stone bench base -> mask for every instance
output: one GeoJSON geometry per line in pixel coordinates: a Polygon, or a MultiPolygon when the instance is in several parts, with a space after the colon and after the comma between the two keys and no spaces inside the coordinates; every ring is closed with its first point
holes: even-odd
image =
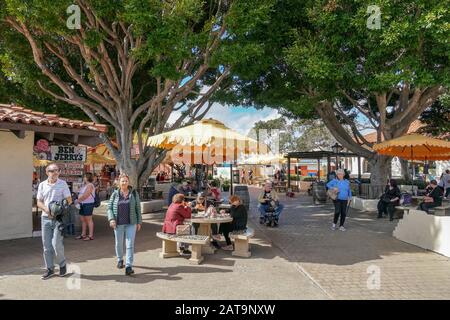
{"type": "Polygon", "coordinates": [[[439,206],[437,207],[436,207],[429,209],[429,212],[432,213],[437,216],[443,216],[450,215],[450,206],[439,206]]]}
{"type": "Polygon", "coordinates": [[[239,232],[240,231],[230,233],[230,238],[235,241],[234,242],[234,250],[232,253],[233,256],[246,257],[250,257],[251,255],[249,240],[251,238],[254,236],[254,230],[250,228],[245,229],[247,230],[243,231],[239,232]]]}
{"type": "Polygon", "coordinates": [[[159,256],[162,258],[167,258],[171,257],[180,256],[180,254],[177,250],[177,242],[189,243],[191,246],[191,257],[189,261],[194,264],[199,264],[203,261],[202,250],[202,246],[209,244],[209,237],[196,235],[197,236],[180,236],[158,232],[157,237],[162,239],[162,251],[159,256]]]}

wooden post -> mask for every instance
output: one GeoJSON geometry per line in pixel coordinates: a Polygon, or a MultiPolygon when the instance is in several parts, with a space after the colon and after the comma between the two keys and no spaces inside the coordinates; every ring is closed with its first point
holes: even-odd
{"type": "Polygon", "coordinates": [[[318,182],[320,182],[320,158],[317,159],[318,163],[318,174],[317,172],[318,178],[318,182]]]}
{"type": "Polygon", "coordinates": [[[230,177],[231,175],[230,184],[230,195],[234,194],[233,193],[233,166],[231,162],[230,163],[230,177]]]}
{"type": "Polygon", "coordinates": [[[291,189],[291,184],[290,167],[290,163],[291,165],[290,159],[291,159],[289,155],[288,156],[287,160],[288,174],[287,189],[290,193],[291,189]]]}

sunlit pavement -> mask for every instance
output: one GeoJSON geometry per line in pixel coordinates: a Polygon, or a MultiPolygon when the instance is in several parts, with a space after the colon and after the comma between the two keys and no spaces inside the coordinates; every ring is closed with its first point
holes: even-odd
{"type": "Polygon", "coordinates": [[[144,225],[136,240],[135,273],[134,277],[128,277],[115,267],[113,232],[107,227],[104,210],[97,210],[95,219],[96,225],[96,240],[85,242],[69,238],[65,240],[66,256],[70,263],[71,275],[65,278],[57,277],[44,281],[39,278],[43,271],[42,251],[40,238],[0,241],[0,299],[24,299],[45,298],[74,299],[300,299],[450,299],[450,262],[448,258],[399,241],[391,236],[398,219],[391,223],[386,219],[378,220],[375,213],[368,214],[350,210],[345,232],[331,230],[332,204],[313,205],[310,197],[297,195],[294,199],[281,196],[285,208],[278,228],[269,228],[259,225],[256,198],[260,189],[251,187],[250,192],[252,200],[249,223],[257,231],[252,243],[252,258],[233,258],[229,252],[220,251],[214,255],[206,255],[204,263],[198,266],[189,264],[187,258],[160,259],[158,255],[162,244],[154,234],[161,229],[162,220],[144,216],[144,225]]]}

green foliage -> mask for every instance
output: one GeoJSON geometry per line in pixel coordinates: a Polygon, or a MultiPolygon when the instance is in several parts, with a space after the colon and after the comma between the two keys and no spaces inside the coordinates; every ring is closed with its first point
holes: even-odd
{"type": "MultiPolygon", "coordinates": [[[[244,0],[223,1],[213,0],[87,0],[80,2],[89,6],[96,17],[100,17],[108,28],[117,30],[119,37],[118,42],[123,44],[123,32],[130,32],[136,38],[142,35],[142,42],[131,50],[130,54],[138,59],[138,66],[133,75],[132,84],[136,93],[145,85],[141,95],[133,101],[132,109],[153,98],[157,91],[156,82],[158,77],[168,80],[187,80],[195,75],[199,67],[204,61],[206,48],[212,44],[214,34],[224,22],[227,29],[218,45],[209,52],[208,71],[197,83],[193,90],[200,91],[202,86],[209,85],[220,75],[223,66],[237,67],[244,66],[262,54],[259,42],[251,35],[262,25],[266,25],[268,21],[267,17],[275,0],[258,0],[249,2],[244,0]],[[184,71],[180,67],[187,61],[192,61],[192,67],[184,71]]],[[[66,26],[66,21],[69,15],[66,11],[69,5],[75,4],[73,0],[0,0],[0,67],[6,80],[17,90],[25,95],[40,96],[44,99],[43,108],[48,104],[49,111],[55,103],[52,98],[40,89],[38,81],[45,87],[59,94],[64,95],[59,88],[46,77],[36,65],[28,41],[18,32],[2,19],[9,17],[24,22],[32,32],[39,46],[44,48],[49,68],[65,82],[73,86],[80,96],[89,99],[76,80],[66,72],[61,61],[45,49],[44,41],[60,47],[78,74],[98,92],[92,69],[102,73],[102,67],[96,59],[87,62],[77,46],[71,43],[71,37],[80,35],[79,30],[69,30],[66,26]]],[[[96,24],[89,23],[91,18],[82,10],[81,15],[84,37],[84,43],[94,50],[99,51],[98,45],[103,43],[116,69],[121,69],[116,65],[120,57],[106,30],[96,24]]],[[[31,108],[41,108],[35,105],[33,99],[19,99],[20,95],[12,92],[4,93],[4,101],[14,101],[25,103],[31,108]]],[[[69,108],[76,118],[83,117],[79,109],[64,103],[56,103],[69,108]]],[[[179,102],[197,99],[198,95],[190,94],[179,102]]]]}
{"type": "Polygon", "coordinates": [[[422,132],[427,133],[438,136],[444,134],[450,134],[450,94],[444,94],[429,108],[421,115],[420,120],[427,125],[419,130],[422,132]]]}
{"type": "MultiPolygon", "coordinates": [[[[411,88],[441,85],[449,87],[449,10],[448,2],[437,0],[416,0],[398,1],[382,0],[374,1],[352,0],[312,0],[308,1],[280,0],[275,5],[270,15],[270,22],[255,35],[259,37],[264,55],[240,71],[239,77],[234,78],[237,89],[223,93],[221,97],[225,103],[241,103],[245,105],[266,106],[287,110],[294,116],[304,118],[316,117],[314,108],[319,101],[341,99],[347,104],[341,93],[344,89],[357,99],[361,99],[353,92],[360,92],[368,96],[377,92],[390,91],[400,83],[409,83],[411,88]],[[381,10],[381,30],[367,29],[367,5],[378,5],[381,10]]],[[[394,94],[389,104],[394,106],[399,96],[394,94]]],[[[371,101],[372,111],[377,112],[375,101],[371,101]]],[[[350,110],[352,106],[348,105],[346,110],[350,110]]]]}
{"type": "MultiPolygon", "coordinates": [[[[278,118],[266,121],[260,121],[256,122],[253,128],[256,132],[258,136],[261,132],[260,130],[267,130],[267,139],[263,142],[268,145],[270,149],[274,146],[278,146],[280,150],[271,150],[272,152],[284,154],[288,152],[299,151],[330,150],[330,146],[336,142],[329,130],[326,127],[320,120],[297,120],[289,121],[284,117],[280,117],[278,118]]],[[[259,135],[257,139],[262,139],[259,135]]]]}

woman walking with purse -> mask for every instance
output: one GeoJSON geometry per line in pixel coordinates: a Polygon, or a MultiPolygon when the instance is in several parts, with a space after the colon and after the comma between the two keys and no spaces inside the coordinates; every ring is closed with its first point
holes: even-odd
{"type": "Polygon", "coordinates": [[[107,211],[110,227],[114,229],[115,239],[115,249],[118,262],[116,267],[120,269],[124,268],[123,253],[124,241],[125,239],[126,249],[125,274],[130,275],[134,273],[132,268],[134,256],[134,245],[136,232],[140,231],[142,222],[139,194],[129,186],[129,177],[125,174],[121,174],[119,178],[119,188],[114,191],[110,198],[107,211]]]}
{"type": "Polygon", "coordinates": [[[96,190],[93,181],[94,181],[93,174],[88,172],[84,176],[84,184],[81,188],[79,194],[80,196],[75,200],[75,204],[80,204],[80,208],[79,213],[82,227],[82,231],[80,236],[76,237],[76,239],[80,239],[85,241],[94,240],[94,225],[92,217],[95,204],[95,194],[96,190]],[[89,231],[89,236],[86,236],[87,228],[89,231]]]}
{"type": "Polygon", "coordinates": [[[346,231],[344,227],[345,220],[347,212],[347,208],[351,201],[352,195],[350,184],[349,180],[345,179],[344,178],[345,171],[339,168],[336,172],[337,177],[326,184],[329,189],[334,189],[337,194],[336,200],[334,200],[335,211],[333,223],[332,230],[335,230],[338,220],[340,220],[339,230],[346,231]]]}

